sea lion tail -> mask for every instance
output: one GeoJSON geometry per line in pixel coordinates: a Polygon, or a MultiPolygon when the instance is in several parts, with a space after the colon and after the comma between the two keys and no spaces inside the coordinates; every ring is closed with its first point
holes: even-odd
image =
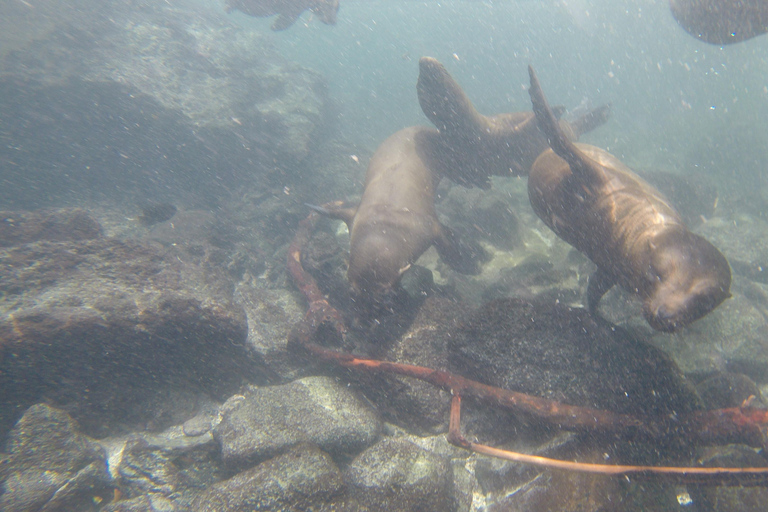
{"type": "Polygon", "coordinates": [[[293,25],[299,18],[302,13],[298,12],[291,11],[289,12],[281,13],[276,20],[272,23],[271,27],[270,27],[272,31],[283,31],[287,29],[293,25]]]}
{"type": "Polygon", "coordinates": [[[424,113],[441,133],[448,135],[470,131],[482,130],[487,121],[474,107],[462,89],[439,61],[431,57],[422,57],[419,61],[419,77],[417,83],[417,91],[419,102],[424,113]]]}
{"type": "Polygon", "coordinates": [[[606,123],[610,117],[612,104],[608,103],[595,108],[580,116],[570,123],[573,132],[576,139],[580,138],[583,134],[591,131],[606,123]]]}
{"type": "Polygon", "coordinates": [[[575,173],[587,166],[585,159],[579,150],[563,131],[556,118],[545,97],[535,72],[530,64],[528,68],[530,79],[530,83],[529,94],[531,98],[533,110],[540,128],[546,136],[553,151],[570,165],[572,172],[575,173]]]}

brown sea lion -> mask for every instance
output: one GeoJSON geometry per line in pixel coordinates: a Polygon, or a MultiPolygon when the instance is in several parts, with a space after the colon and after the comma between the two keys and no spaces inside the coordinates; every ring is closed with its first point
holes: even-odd
{"type": "Polygon", "coordinates": [[[670,0],[670,8],[677,22],[691,35],[705,42],[718,45],[730,44],[740,42],[764,34],[768,31],[768,0],[670,0]]]}
{"type": "Polygon", "coordinates": [[[707,314],[730,296],[731,271],[727,261],[717,248],[700,236],[689,231],[678,214],[663,196],[611,154],[594,146],[573,143],[561,129],[546,101],[534,71],[529,67],[531,86],[529,90],[535,114],[552,147],[537,158],[532,167],[528,183],[529,199],[536,214],[561,238],[588,256],[599,267],[589,281],[587,295],[589,310],[594,313],[602,296],[616,283],[641,297],[645,318],[653,328],[662,331],[673,331],[707,314]]]}
{"type": "Polygon", "coordinates": [[[357,208],[326,208],[324,213],[347,222],[350,233],[350,254],[348,274],[352,295],[364,311],[368,306],[388,305],[402,275],[433,243],[444,262],[457,271],[471,274],[479,271],[484,252],[480,247],[461,242],[450,230],[439,222],[434,207],[435,189],[440,179],[439,165],[432,160],[433,148],[438,132],[431,128],[415,126],[400,130],[384,141],[373,155],[368,167],[363,195],[357,208]]]}
{"type": "MultiPolygon", "coordinates": [[[[539,128],[533,112],[504,113],[487,117],[479,113],[461,88],[440,62],[433,58],[424,57],[419,60],[420,71],[417,87],[419,102],[424,113],[441,133],[441,151],[451,163],[445,174],[457,183],[484,186],[490,176],[527,176],[531,166],[538,155],[549,147],[546,137],[539,128]]],[[[570,139],[576,140],[583,134],[605,123],[611,107],[604,105],[588,112],[571,123],[561,120],[560,126],[570,139]]],[[[561,106],[557,111],[558,118],[565,111],[561,106]]]]}
{"type": "Polygon", "coordinates": [[[282,31],[294,24],[305,10],[309,10],[319,18],[322,23],[329,25],[335,25],[339,6],[339,0],[226,0],[225,8],[227,12],[238,10],[248,15],[256,17],[269,17],[275,15],[279,15],[270,28],[275,31],[282,31]]]}

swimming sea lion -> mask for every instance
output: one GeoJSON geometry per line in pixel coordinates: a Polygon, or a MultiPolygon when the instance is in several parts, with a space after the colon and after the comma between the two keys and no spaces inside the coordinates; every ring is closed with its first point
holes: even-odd
{"type": "MultiPolygon", "coordinates": [[[[441,133],[441,151],[451,163],[446,173],[456,183],[485,186],[490,176],[527,176],[531,166],[538,155],[549,147],[546,137],[539,128],[533,112],[504,113],[487,117],[479,113],[461,88],[440,62],[433,58],[424,57],[419,60],[420,71],[417,87],[419,101],[424,113],[441,133]]],[[[561,128],[570,138],[576,140],[583,134],[605,123],[608,118],[610,107],[606,105],[590,111],[573,122],[560,121],[561,128]]],[[[557,111],[557,118],[565,111],[561,106],[557,111]]]]}
{"type": "Polygon", "coordinates": [[[256,17],[267,17],[275,15],[280,15],[270,28],[274,31],[282,31],[292,26],[305,10],[309,10],[319,18],[322,23],[329,25],[335,25],[340,0],[226,0],[225,10],[229,12],[233,10],[238,10],[248,15],[256,17]]]}
{"type": "Polygon", "coordinates": [[[547,103],[533,69],[529,67],[531,86],[529,90],[535,114],[552,147],[537,158],[532,167],[528,184],[529,199],[536,214],[561,238],[588,256],[599,267],[589,281],[587,295],[589,309],[594,314],[602,296],[616,283],[639,296],[643,301],[643,314],[653,328],[662,331],[673,331],[706,315],[730,296],[731,271],[725,257],[710,242],[688,230],[679,215],[663,196],[611,154],[594,146],[573,143],[561,129],[547,103]]]}
{"type": "Polygon", "coordinates": [[[768,0],[670,0],[670,8],[677,22],[691,35],[705,42],[718,45],[730,44],[740,42],[764,34],[768,31],[768,0]]]}
{"type": "Polygon", "coordinates": [[[402,275],[433,243],[441,258],[456,271],[469,274],[478,272],[484,252],[482,248],[461,242],[450,230],[439,222],[434,207],[435,189],[440,179],[439,166],[433,161],[431,148],[438,134],[433,128],[415,126],[400,130],[384,141],[375,152],[368,166],[363,195],[357,208],[326,208],[324,213],[347,222],[350,233],[350,254],[348,274],[352,295],[362,308],[389,304],[402,275]]]}

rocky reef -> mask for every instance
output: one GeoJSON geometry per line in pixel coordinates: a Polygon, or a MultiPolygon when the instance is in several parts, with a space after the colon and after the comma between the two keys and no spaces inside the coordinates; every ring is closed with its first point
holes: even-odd
{"type": "MultiPolygon", "coordinates": [[[[764,488],[713,488],[549,471],[472,454],[447,442],[451,393],[403,375],[359,371],[327,364],[288,341],[307,306],[285,272],[286,249],[311,204],[358,195],[371,151],[333,138],[333,105],[321,75],[283,59],[264,35],[233,24],[221,9],[202,8],[200,2],[30,0],[0,4],[0,369],[0,509],[10,511],[343,511],[462,512],[520,510],[678,510],[689,500],[705,509],[760,510],[766,499],[764,488]]],[[[722,195],[722,183],[672,172],[643,173],[679,205],[690,225],[725,252],[734,272],[733,297],[707,317],[673,335],[651,332],[636,301],[618,289],[610,292],[596,319],[581,307],[592,263],[555,237],[529,209],[525,179],[493,178],[488,189],[469,189],[443,180],[436,205],[441,221],[485,247],[492,257],[478,276],[457,275],[430,250],[404,274],[397,307],[368,325],[356,324],[346,279],[347,231],[338,221],[320,220],[300,256],[329,302],[345,313],[349,331],[342,341],[321,330],[317,342],[354,355],[423,366],[564,404],[664,418],[748,403],[764,407],[762,393],[768,386],[765,334],[768,330],[768,225],[761,210],[722,195]]],[[[469,399],[462,406],[462,431],[467,439],[541,456],[600,463],[764,466],[764,456],[749,445],[700,446],[683,433],[661,444],[598,432],[568,432],[534,418],[469,399]]]]}
{"type": "Polygon", "coordinates": [[[296,169],[327,135],[328,101],[324,77],[282,59],[265,37],[227,22],[223,12],[196,9],[193,2],[168,3],[134,0],[107,5],[93,0],[70,2],[9,2],[0,7],[0,48],[0,135],[5,142],[0,149],[3,177],[0,204],[13,208],[48,207],[82,200],[167,199],[168,190],[176,197],[195,190],[198,202],[211,201],[239,183],[251,181],[290,187],[302,180],[296,169]]]}

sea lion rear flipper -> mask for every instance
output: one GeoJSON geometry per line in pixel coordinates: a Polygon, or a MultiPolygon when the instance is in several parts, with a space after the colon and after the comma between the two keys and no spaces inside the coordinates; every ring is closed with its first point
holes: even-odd
{"type": "Polygon", "coordinates": [[[475,275],[480,273],[482,268],[482,263],[488,260],[488,254],[480,244],[464,241],[450,229],[436,222],[435,228],[437,232],[434,239],[434,244],[442,260],[454,270],[462,274],[469,275],[475,275]]]}
{"type": "Polygon", "coordinates": [[[328,217],[344,221],[350,229],[357,210],[357,206],[353,207],[344,207],[341,201],[321,206],[306,204],[306,206],[319,213],[328,217]]]}
{"type": "Polygon", "coordinates": [[[570,125],[577,140],[579,138],[584,134],[589,132],[606,123],[610,116],[611,109],[612,105],[609,103],[596,108],[590,110],[590,111],[574,120],[570,125]]]}
{"type": "Polygon", "coordinates": [[[417,95],[423,112],[438,129],[442,133],[450,136],[455,133],[463,133],[467,131],[481,130],[487,122],[484,117],[476,110],[462,89],[439,61],[430,57],[422,57],[419,61],[419,77],[417,83],[417,95]]]}
{"type": "Polygon", "coordinates": [[[281,31],[285,30],[294,24],[298,19],[302,13],[302,11],[298,12],[291,12],[281,13],[279,17],[275,20],[271,26],[271,30],[276,31],[281,31]]]}
{"type": "Polygon", "coordinates": [[[533,110],[540,128],[547,137],[550,145],[554,152],[568,163],[574,175],[584,178],[588,178],[596,175],[595,163],[585,156],[565,134],[560,126],[545,97],[533,68],[529,65],[530,87],[529,92],[532,102],[533,110]]]}
{"type": "Polygon", "coordinates": [[[616,278],[606,271],[598,267],[597,271],[589,277],[588,283],[587,294],[588,309],[591,315],[596,315],[600,300],[616,283],[616,278]]]}

